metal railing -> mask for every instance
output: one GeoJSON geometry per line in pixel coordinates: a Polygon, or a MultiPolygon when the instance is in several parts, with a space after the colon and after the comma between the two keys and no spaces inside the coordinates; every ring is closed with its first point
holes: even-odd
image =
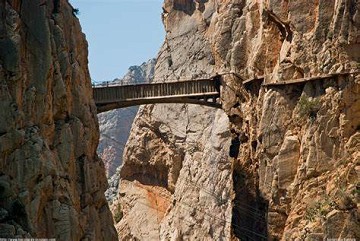
{"type": "Polygon", "coordinates": [[[153,98],[173,98],[197,96],[201,97],[212,96],[219,94],[219,84],[212,79],[202,79],[200,80],[196,80],[176,82],[164,83],[143,84],[118,86],[98,87],[93,88],[94,99],[96,104],[103,104],[116,102],[137,100],[153,98]]]}

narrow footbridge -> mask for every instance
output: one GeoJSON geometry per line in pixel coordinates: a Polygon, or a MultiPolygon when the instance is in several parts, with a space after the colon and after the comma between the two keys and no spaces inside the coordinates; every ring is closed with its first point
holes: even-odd
{"type": "Polygon", "coordinates": [[[215,101],[220,95],[220,77],[218,76],[208,79],[201,79],[185,81],[161,83],[141,84],[98,87],[93,87],[93,93],[98,112],[99,113],[115,109],[144,104],[167,103],[185,103],[196,104],[220,108],[221,108],[221,105],[215,101]]]}
{"type": "MultiPolygon", "coordinates": [[[[226,84],[222,80],[222,75],[229,74],[236,75],[239,79],[243,79],[239,75],[230,72],[217,75],[212,78],[173,82],[144,84],[122,85],[117,86],[95,87],[93,89],[93,94],[97,108],[98,113],[104,112],[109,110],[127,107],[136,105],[162,103],[188,103],[209,106],[217,108],[221,108],[221,104],[216,101],[220,96],[220,86],[226,84]]],[[[311,77],[266,83],[264,76],[257,77],[242,81],[242,83],[246,89],[253,84],[260,84],[260,87],[271,88],[277,88],[282,86],[303,84],[308,82],[325,80],[337,77],[337,76],[359,74],[359,70],[354,72],[348,72],[334,73],[311,77]]]]}

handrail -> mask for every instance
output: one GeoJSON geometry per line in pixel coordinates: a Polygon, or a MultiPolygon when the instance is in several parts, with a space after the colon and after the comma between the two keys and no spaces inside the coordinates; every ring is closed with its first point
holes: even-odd
{"type": "Polygon", "coordinates": [[[215,101],[220,95],[220,85],[226,85],[225,81],[221,80],[221,76],[228,75],[234,75],[241,79],[243,85],[247,85],[255,81],[262,80],[261,86],[267,87],[270,86],[277,86],[293,84],[329,78],[340,75],[358,74],[360,71],[332,73],[318,76],[300,78],[291,80],[281,81],[266,83],[264,81],[267,76],[261,76],[248,79],[242,78],[239,74],[232,72],[217,74],[209,78],[203,78],[188,80],[183,80],[175,82],[164,82],[131,84],[123,85],[99,86],[95,86],[93,89],[93,93],[96,105],[98,106],[98,110],[108,110],[112,106],[111,108],[120,108],[135,105],[151,103],[191,103],[219,107],[219,104],[215,101]],[[109,107],[103,107],[107,105],[109,107]]]}

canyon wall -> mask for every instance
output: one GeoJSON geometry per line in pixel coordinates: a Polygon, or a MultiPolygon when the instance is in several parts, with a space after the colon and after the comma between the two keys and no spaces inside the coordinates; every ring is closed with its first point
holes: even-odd
{"type": "Polygon", "coordinates": [[[224,111],[193,105],[149,105],[141,107],[134,124],[125,151],[120,183],[118,199],[112,206],[118,232],[122,240],[320,240],[326,238],[360,238],[359,218],[360,104],[360,2],[355,0],[323,0],[311,1],[259,0],[199,0],[195,1],[165,0],[163,7],[163,20],[166,31],[166,39],[159,53],[154,78],[171,81],[222,74],[222,103],[224,111]],[[278,86],[272,84],[290,80],[351,71],[354,74],[338,75],[323,79],[278,86]],[[249,82],[243,83],[246,79],[255,79],[249,82]]]}
{"type": "MultiPolygon", "coordinates": [[[[97,152],[99,156],[105,164],[106,174],[108,178],[109,186],[105,193],[107,200],[110,204],[117,194],[120,176],[119,173],[119,168],[122,163],[123,152],[130,133],[131,127],[138,110],[138,106],[132,106],[127,108],[117,109],[101,113],[97,115],[99,122],[100,138],[97,152]]],[[[150,83],[154,76],[154,70],[156,62],[156,59],[151,59],[138,66],[133,66],[129,67],[128,72],[120,79],[118,78],[110,82],[104,82],[99,85],[116,85],[133,84],[150,83]]]]}
{"type": "Polygon", "coordinates": [[[0,238],[34,237],[39,238],[56,238],[56,240],[116,240],[117,236],[104,194],[107,187],[104,165],[96,153],[99,136],[95,105],[93,99],[87,59],[87,43],[81,31],[79,22],[75,15],[76,11],[66,0],[28,1],[14,0],[10,1],[0,0],[0,7],[0,140],[0,238]]]}
{"type": "MultiPolygon", "coordinates": [[[[98,114],[100,134],[99,147],[98,145],[97,151],[99,156],[104,162],[107,176],[110,177],[115,174],[116,170],[122,163],[122,156],[124,147],[129,136],[129,134],[133,121],[139,107],[136,106],[126,108],[113,110],[98,114]]],[[[116,79],[110,82],[104,82],[99,85],[116,85],[133,84],[150,83],[153,78],[156,59],[151,59],[138,66],[133,66],[129,67],[128,72],[120,79],[116,79]]]]}
{"type": "MultiPolygon", "coordinates": [[[[234,163],[234,186],[235,193],[232,225],[254,230],[260,221],[253,217],[248,217],[251,211],[243,209],[252,203],[244,192],[244,183],[252,199],[264,201],[268,204],[265,214],[267,226],[266,234],[270,240],[320,240],[328,238],[360,238],[357,202],[359,203],[359,174],[360,80],[360,18],[360,3],[356,1],[315,1],[311,2],[289,1],[258,1],[220,6],[214,42],[215,53],[218,66],[238,73],[241,77],[225,76],[224,99],[224,107],[231,120],[231,127],[238,141],[239,153],[234,163]],[[282,86],[266,85],[299,78],[319,76],[350,71],[355,74],[334,76],[329,78],[282,86]],[[254,78],[264,76],[261,87],[258,80],[242,85],[242,80],[254,78]],[[235,181],[240,176],[244,181],[235,181]]],[[[233,229],[237,237],[246,238],[244,232],[233,229]]]]}
{"type": "MultiPolygon", "coordinates": [[[[230,142],[230,133],[228,129],[228,118],[223,111],[201,106],[181,104],[162,104],[141,107],[135,120],[123,157],[124,162],[120,172],[119,198],[112,206],[118,232],[121,240],[157,240],[161,239],[172,240],[183,238],[189,240],[196,238],[201,239],[216,239],[230,235],[231,213],[231,164],[228,160],[227,155],[230,142]]],[[[198,16],[191,16],[179,11],[175,13],[180,16],[172,20],[173,26],[166,27],[167,32],[171,30],[159,54],[155,71],[155,81],[175,81],[188,78],[199,78],[212,73],[214,68],[214,60],[208,41],[202,32],[196,30],[198,25],[203,20],[198,16]]]]}

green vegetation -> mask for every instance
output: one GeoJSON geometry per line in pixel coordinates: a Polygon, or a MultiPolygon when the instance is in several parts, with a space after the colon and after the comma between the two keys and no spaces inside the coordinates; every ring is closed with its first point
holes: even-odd
{"type": "Polygon", "coordinates": [[[331,31],[327,33],[327,37],[328,39],[332,39],[334,34],[333,35],[333,31],[332,33],[331,31]]]}
{"type": "Polygon", "coordinates": [[[317,201],[309,205],[306,210],[305,215],[305,219],[311,221],[311,222],[315,221],[316,218],[325,218],[328,213],[332,210],[334,209],[334,205],[335,205],[333,201],[331,201],[329,197],[325,197],[325,199],[320,201],[317,201]]]}
{"type": "Polygon", "coordinates": [[[74,15],[79,15],[80,13],[79,9],[77,8],[73,8],[72,11],[74,15]]]}
{"type": "Polygon", "coordinates": [[[115,212],[114,213],[114,219],[116,223],[119,223],[121,220],[123,216],[123,212],[121,206],[121,204],[119,203],[116,208],[115,212]]]}
{"type": "Polygon", "coordinates": [[[356,196],[357,195],[359,195],[360,197],[360,182],[358,182],[356,186],[352,192],[352,194],[356,196]]]}
{"type": "Polygon", "coordinates": [[[310,118],[310,120],[314,120],[316,117],[318,110],[319,112],[320,107],[320,103],[319,99],[314,99],[303,96],[302,95],[298,103],[299,107],[299,112],[301,117],[306,117],[306,116],[310,118]]]}

